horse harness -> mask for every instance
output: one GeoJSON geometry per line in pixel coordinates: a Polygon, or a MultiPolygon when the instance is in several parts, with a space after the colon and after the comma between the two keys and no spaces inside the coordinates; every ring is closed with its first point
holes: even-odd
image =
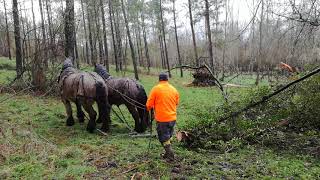
{"type": "MultiPolygon", "coordinates": [[[[60,94],[62,94],[62,87],[64,86],[66,78],[73,74],[77,73],[72,71],[71,70],[67,71],[69,67],[67,68],[66,68],[60,73],[59,80],[59,85],[61,82],[60,89],[60,94]]],[[[81,80],[82,86],[83,95],[78,95],[78,92],[76,96],[76,98],[79,97],[84,97],[86,98],[95,100],[95,98],[93,97],[87,96],[86,93],[84,86],[84,74],[81,74],[79,80],[76,82],[78,82],[77,86],[79,89],[80,82],[81,80]]],[[[92,77],[95,82],[96,85],[98,81],[96,78],[91,72],[86,72],[92,77]]],[[[76,79],[72,81],[72,86],[74,86],[76,79]]],[[[79,90],[78,88],[77,93],[79,90]]]]}

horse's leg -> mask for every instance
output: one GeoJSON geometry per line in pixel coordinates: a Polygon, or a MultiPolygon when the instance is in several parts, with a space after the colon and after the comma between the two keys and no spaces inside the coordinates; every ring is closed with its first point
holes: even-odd
{"type": "Polygon", "coordinates": [[[138,108],[137,106],[137,112],[138,110],[141,126],[141,130],[144,132],[147,128],[149,125],[149,116],[148,112],[144,109],[138,108]]]}
{"type": "Polygon", "coordinates": [[[103,112],[104,112],[103,115],[104,115],[104,119],[101,129],[103,132],[108,132],[110,129],[111,120],[110,113],[111,109],[111,105],[110,105],[107,103],[106,107],[103,112]]]}
{"type": "Polygon", "coordinates": [[[141,123],[139,118],[139,114],[135,107],[134,106],[130,104],[126,104],[127,108],[131,114],[132,116],[135,121],[135,128],[134,130],[139,133],[143,132],[141,127],[141,123]]]}
{"type": "Polygon", "coordinates": [[[105,118],[106,118],[105,115],[106,108],[101,104],[103,103],[97,102],[98,110],[98,115],[99,113],[98,118],[96,122],[98,123],[102,123],[105,118]]]}
{"type": "Polygon", "coordinates": [[[92,134],[96,127],[96,121],[95,123],[97,113],[95,111],[92,105],[93,105],[93,102],[91,101],[85,101],[83,105],[83,106],[85,110],[89,115],[90,119],[87,125],[87,131],[91,132],[92,134]]]}
{"type": "Polygon", "coordinates": [[[72,114],[72,109],[71,104],[69,100],[64,99],[62,100],[65,106],[66,111],[67,115],[67,119],[66,124],[68,126],[73,126],[74,124],[74,120],[72,114]]]}
{"type": "Polygon", "coordinates": [[[84,121],[85,114],[84,113],[82,110],[81,106],[81,102],[78,98],[76,101],[77,112],[77,116],[80,123],[83,123],[84,121]]]}

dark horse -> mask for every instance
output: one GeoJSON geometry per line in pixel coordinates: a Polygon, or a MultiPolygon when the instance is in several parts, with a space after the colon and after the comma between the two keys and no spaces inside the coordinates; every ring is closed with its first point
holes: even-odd
{"type": "Polygon", "coordinates": [[[108,102],[108,89],[104,80],[96,73],[81,72],[74,68],[73,64],[71,59],[67,58],[64,62],[59,78],[59,83],[61,98],[65,106],[68,118],[66,124],[70,126],[74,125],[74,120],[72,114],[72,108],[70,102],[75,102],[77,109],[77,116],[80,123],[84,122],[84,114],[81,108],[82,105],[85,110],[89,115],[90,119],[87,125],[87,130],[92,133],[95,129],[96,125],[96,113],[93,107],[94,102],[96,101],[98,106],[99,115],[98,122],[103,122],[101,130],[105,132],[109,131],[110,125],[110,109],[111,107],[108,102]]]}
{"type": "Polygon", "coordinates": [[[126,106],[135,121],[135,131],[139,133],[145,132],[145,131],[150,124],[150,118],[145,105],[147,101],[147,95],[143,86],[134,79],[126,78],[116,78],[111,76],[106,70],[104,66],[97,64],[95,66],[95,70],[105,81],[108,87],[108,97],[110,105],[115,105],[119,106],[123,104],[126,106]]]}

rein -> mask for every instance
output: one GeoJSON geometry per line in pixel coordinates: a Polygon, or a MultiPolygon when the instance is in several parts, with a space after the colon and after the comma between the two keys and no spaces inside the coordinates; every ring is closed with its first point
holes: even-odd
{"type": "Polygon", "coordinates": [[[113,90],[117,92],[125,101],[134,106],[137,108],[144,110],[145,110],[147,109],[143,106],[146,106],[137,101],[122,93],[110,85],[110,82],[109,84],[107,80],[109,79],[109,78],[105,81],[108,86],[109,87],[113,90]],[[133,102],[130,102],[131,101],[133,102]]]}

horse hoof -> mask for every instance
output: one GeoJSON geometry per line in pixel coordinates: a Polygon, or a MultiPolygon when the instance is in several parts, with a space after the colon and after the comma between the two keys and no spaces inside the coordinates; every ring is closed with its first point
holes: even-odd
{"type": "Polygon", "coordinates": [[[144,130],[140,129],[141,128],[137,129],[135,128],[134,130],[138,133],[144,133],[144,130]]]}
{"type": "Polygon", "coordinates": [[[102,126],[101,129],[101,131],[106,132],[106,133],[109,132],[110,128],[107,126],[102,126]]]}
{"type": "Polygon", "coordinates": [[[102,131],[106,133],[109,132],[109,129],[107,128],[101,128],[101,132],[102,131]]]}
{"type": "Polygon", "coordinates": [[[87,131],[90,133],[93,133],[95,129],[93,128],[91,128],[87,127],[87,131]]]}
{"type": "Polygon", "coordinates": [[[78,118],[79,122],[80,123],[84,123],[85,119],[84,121],[84,118],[78,118]]]}
{"type": "Polygon", "coordinates": [[[67,119],[66,125],[69,126],[73,126],[75,123],[73,118],[71,117],[67,119]]]}
{"type": "Polygon", "coordinates": [[[95,126],[89,125],[87,127],[87,131],[91,133],[93,133],[95,129],[95,126]]]}
{"type": "Polygon", "coordinates": [[[102,123],[103,122],[101,118],[98,118],[96,122],[98,123],[102,123]]]}

